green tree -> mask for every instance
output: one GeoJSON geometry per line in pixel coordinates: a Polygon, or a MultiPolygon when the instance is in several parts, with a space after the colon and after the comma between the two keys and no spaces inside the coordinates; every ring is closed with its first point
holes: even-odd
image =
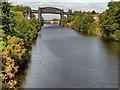
{"type": "Polygon", "coordinates": [[[4,33],[9,33],[11,29],[12,31],[14,27],[15,26],[14,15],[11,13],[10,12],[11,7],[12,7],[10,3],[7,2],[3,2],[2,5],[2,29],[6,32],[4,33]]]}
{"type": "Polygon", "coordinates": [[[72,10],[70,9],[69,8],[68,12],[71,16],[72,13],[72,10]]]}
{"type": "Polygon", "coordinates": [[[81,14],[83,12],[79,11],[74,11],[74,13],[72,14],[76,15],[76,16],[81,14]]]}
{"type": "Polygon", "coordinates": [[[52,21],[60,21],[57,19],[52,19],[52,21]]]}
{"type": "Polygon", "coordinates": [[[22,6],[18,5],[16,6],[12,6],[11,11],[23,11],[27,10],[28,11],[30,9],[32,9],[28,6],[24,6],[20,5],[22,6]]]}
{"type": "Polygon", "coordinates": [[[95,14],[96,14],[95,10],[94,10],[90,13],[95,14]]]}
{"type": "Polygon", "coordinates": [[[10,3],[6,2],[3,2],[2,5],[2,22],[2,85],[3,89],[6,88],[15,88],[15,86],[17,83],[15,79],[15,77],[17,73],[21,67],[20,66],[24,64],[22,63],[28,62],[30,60],[30,56],[31,44],[33,39],[36,38],[38,29],[39,29],[39,31],[41,26],[39,21],[38,20],[38,19],[33,18],[30,20],[28,20],[19,14],[15,13],[11,13],[10,11],[11,7],[12,7],[10,3]]]}
{"type": "Polygon", "coordinates": [[[109,38],[113,39],[114,40],[120,41],[119,35],[120,29],[120,1],[116,2],[112,2],[114,1],[108,3],[108,5],[109,9],[104,12],[100,15],[100,26],[102,29],[103,34],[104,34],[109,38]]]}

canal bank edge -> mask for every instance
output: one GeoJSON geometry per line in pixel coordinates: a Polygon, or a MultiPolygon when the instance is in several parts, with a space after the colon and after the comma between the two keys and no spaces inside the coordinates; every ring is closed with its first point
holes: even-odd
{"type": "MultiPolygon", "coordinates": [[[[33,18],[30,20],[25,19],[21,14],[16,11],[12,12],[10,10],[11,6],[12,7],[10,3],[6,2],[2,2],[2,9],[3,7],[2,14],[2,47],[2,87],[3,89],[8,88],[15,88],[17,85],[17,81],[15,79],[16,76],[19,71],[20,71],[21,67],[21,66],[25,65],[25,63],[30,61],[31,52],[30,52],[32,48],[32,44],[33,40],[37,38],[37,33],[40,29],[41,27],[40,23],[37,19],[33,18]],[[8,8],[5,8],[6,7],[8,8]]],[[[24,7],[25,8],[28,6],[24,7]]],[[[20,6],[19,8],[21,8],[20,6]]]]}
{"type": "Polygon", "coordinates": [[[120,42],[120,26],[119,13],[120,7],[119,9],[120,1],[112,1],[108,3],[108,7],[110,8],[105,11],[99,14],[91,14],[93,13],[89,11],[90,12],[74,11],[72,16],[71,14],[70,16],[66,18],[65,16],[62,23],[62,26],[68,27],[80,32],[84,32],[89,34],[96,35],[98,37],[102,37],[115,41],[120,42]],[[97,19],[94,17],[97,15],[97,19]]]}

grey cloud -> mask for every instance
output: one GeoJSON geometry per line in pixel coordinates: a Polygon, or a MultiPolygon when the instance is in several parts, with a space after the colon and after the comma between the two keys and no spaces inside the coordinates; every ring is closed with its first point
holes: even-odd
{"type": "Polygon", "coordinates": [[[26,3],[23,1],[13,1],[9,3],[12,3],[12,5],[24,5],[25,7],[26,3]]]}
{"type": "MultiPolygon", "coordinates": [[[[47,6],[52,7],[56,7],[67,10],[70,9],[75,10],[79,10],[84,11],[87,10],[85,11],[92,10],[96,10],[97,12],[101,12],[105,10],[106,8],[107,10],[107,3],[103,2],[104,3],[87,3],[73,2],[35,2],[33,6],[34,8],[43,7],[49,7],[47,6]]],[[[33,5],[33,2],[32,3],[33,5]]]]}

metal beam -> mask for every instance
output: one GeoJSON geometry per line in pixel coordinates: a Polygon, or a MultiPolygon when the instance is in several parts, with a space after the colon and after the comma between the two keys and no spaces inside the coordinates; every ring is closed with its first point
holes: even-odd
{"type": "Polygon", "coordinates": [[[68,13],[69,12],[64,12],[64,15],[67,15],[68,13]]]}
{"type": "Polygon", "coordinates": [[[45,14],[47,13],[52,14],[61,14],[61,13],[49,12],[41,12],[45,14]]]}
{"type": "Polygon", "coordinates": [[[38,19],[40,22],[42,26],[42,19],[41,12],[41,8],[39,6],[38,11],[38,19]]]}
{"type": "Polygon", "coordinates": [[[31,13],[38,13],[38,10],[31,10],[31,13]]]}
{"type": "MultiPolygon", "coordinates": [[[[48,7],[40,8],[39,6],[38,10],[33,10],[29,11],[29,14],[32,13],[38,13],[38,19],[42,25],[42,13],[46,14],[47,13],[56,14],[60,14],[61,19],[60,22],[60,26],[62,23],[62,21],[64,17],[64,15],[68,15],[68,12],[64,12],[63,8],[62,10],[58,8],[52,7],[48,7]]],[[[27,16],[26,13],[27,14],[25,10],[24,14],[25,13],[25,18],[27,16]]],[[[31,15],[27,15],[29,16],[31,15]]]]}

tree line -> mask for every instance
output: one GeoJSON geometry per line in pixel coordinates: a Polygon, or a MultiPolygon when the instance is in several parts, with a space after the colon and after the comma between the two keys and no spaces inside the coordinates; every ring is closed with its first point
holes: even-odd
{"type": "Polygon", "coordinates": [[[29,6],[15,5],[17,6],[10,5],[12,6],[11,11],[23,11],[31,9],[29,6]]]}
{"type": "MultiPolygon", "coordinates": [[[[92,12],[88,11],[90,12],[75,11],[74,10],[73,15],[71,15],[68,17],[64,17],[62,24],[62,26],[70,27],[71,28],[76,30],[77,31],[85,32],[91,34],[98,35],[102,37],[105,37],[112,40],[119,41],[120,41],[120,1],[112,1],[108,3],[108,8],[110,8],[105,11],[99,14],[98,20],[98,21],[95,20],[93,16],[94,14],[98,14],[99,13],[97,13],[93,10],[92,12]]],[[[70,12],[71,13],[71,10],[69,10],[70,12]]]]}
{"type": "Polygon", "coordinates": [[[31,53],[32,43],[33,40],[36,39],[37,35],[37,32],[40,30],[41,26],[40,22],[35,18],[30,19],[32,20],[28,20],[18,13],[14,12],[11,12],[11,7],[13,11],[13,7],[16,8],[16,7],[18,8],[14,11],[23,11],[23,9],[29,8],[27,7],[24,8],[24,7],[12,6],[10,3],[6,2],[2,2],[2,35],[2,68],[2,87],[5,88],[14,88],[16,87],[18,82],[15,79],[16,75],[19,71],[21,67],[24,63],[29,62],[31,53]]]}
{"type": "Polygon", "coordinates": [[[114,40],[119,41],[120,41],[120,1],[116,2],[112,2],[114,1],[108,3],[109,10],[108,8],[105,12],[104,12],[100,14],[99,19],[100,17],[100,24],[101,32],[107,36],[105,37],[107,37],[114,40]]]}

